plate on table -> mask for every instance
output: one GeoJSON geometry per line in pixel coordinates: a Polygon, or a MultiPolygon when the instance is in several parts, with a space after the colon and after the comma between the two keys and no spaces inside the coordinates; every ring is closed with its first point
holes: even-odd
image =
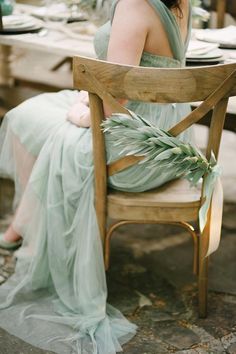
{"type": "Polygon", "coordinates": [[[201,54],[197,55],[192,53],[189,55],[187,53],[186,58],[186,62],[189,63],[198,64],[199,62],[199,65],[208,64],[216,64],[221,62],[224,61],[224,58],[222,54],[221,50],[217,49],[216,50],[212,50],[211,52],[203,54],[202,56],[201,54]]]}
{"type": "Polygon", "coordinates": [[[216,65],[224,62],[224,57],[220,57],[222,58],[205,59],[200,59],[202,60],[196,59],[186,59],[186,65],[189,66],[197,66],[212,65],[216,65]]]}
{"type": "Polygon", "coordinates": [[[219,51],[215,51],[215,54],[214,52],[207,54],[203,56],[187,57],[186,56],[186,61],[187,65],[212,65],[216,64],[221,63],[224,61],[224,57],[219,51]]]}
{"type": "Polygon", "coordinates": [[[0,34],[18,34],[31,32],[35,32],[39,31],[42,27],[42,22],[30,16],[22,15],[10,15],[8,16],[3,16],[2,19],[3,25],[3,29],[0,30],[0,34]]]}
{"type": "Polygon", "coordinates": [[[222,48],[230,48],[235,49],[236,47],[236,26],[231,25],[231,26],[226,27],[221,29],[214,29],[196,30],[195,32],[195,36],[198,40],[213,43],[218,43],[219,47],[222,48]]]}
{"type": "Polygon", "coordinates": [[[190,41],[190,42],[187,53],[186,54],[186,60],[187,64],[199,65],[216,64],[223,61],[224,59],[222,52],[218,47],[218,44],[207,43],[199,41],[190,41]]]}
{"type": "Polygon", "coordinates": [[[224,62],[224,58],[223,57],[220,59],[207,59],[203,60],[191,59],[186,59],[186,62],[187,66],[197,66],[210,65],[214,65],[219,64],[224,62]]]}
{"type": "Polygon", "coordinates": [[[207,53],[201,54],[189,53],[186,54],[186,58],[189,60],[212,60],[217,59],[219,60],[223,58],[223,57],[222,53],[220,49],[216,49],[207,53]]]}

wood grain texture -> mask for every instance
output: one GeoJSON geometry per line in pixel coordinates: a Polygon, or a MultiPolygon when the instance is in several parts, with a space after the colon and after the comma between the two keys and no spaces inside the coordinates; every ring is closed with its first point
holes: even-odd
{"type": "MultiPolygon", "coordinates": [[[[138,67],[134,67],[127,65],[122,65],[114,64],[103,61],[99,61],[83,57],[74,57],[74,87],[80,89],[86,90],[95,93],[95,88],[87,82],[85,82],[79,72],[79,65],[86,65],[89,71],[95,75],[97,80],[103,85],[105,90],[110,93],[113,97],[134,100],[150,102],[168,103],[202,101],[206,99],[225,79],[229,75],[236,69],[236,63],[213,66],[193,68],[184,68],[174,69],[138,67]]],[[[236,94],[236,87],[233,88],[232,96],[236,94]]]]}
{"type": "Polygon", "coordinates": [[[107,204],[107,184],[106,161],[106,157],[104,136],[102,131],[100,127],[103,116],[104,118],[103,105],[101,99],[97,95],[89,93],[89,102],[91,114],[92,129],[94,164],[95,190],[95,206],[99,227],[101,238],[104,243],[106,232],[106,226],[107,204]]]}
{"type": "Polygon", "coordinates": [[[108,195],[108,202],[125,206],[130,206],[134,205],[141,206],[153,206],[166,207],[170,206],[179,207],[199,207],[200,203],[201,195],[201,184],[198,185],[198,187],[191,187],[188,181],[184,179],[177,179],[177,180],[169,182],[162,186],[148,191],[136,193],[132,192],[123,192],[112,190],[108,195]]]}

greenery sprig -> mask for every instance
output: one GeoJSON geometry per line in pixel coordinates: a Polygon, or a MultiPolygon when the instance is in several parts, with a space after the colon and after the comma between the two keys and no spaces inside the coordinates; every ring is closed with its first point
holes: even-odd
{"type": "Polygon", "coordinates": [[[196,185],[203,175],[211,173],[217,161],[216,160],[213,153],[209,162],[198,148],[188,143],[185,143],[177,137],[172,136],[167,132],[153,125],[141,116],[130,111],[133,119],[128,115],[116,113],[102,123],[103,131],[112,135],[113,141],[115,145],[121,148],[120,155],[127,155],[144,156],[144,159],[140,163],[144,163],[148,162],[148,168],[160,168],[165,167],[166,169],[171,168],[175,170],[176,177],[180,177],[182,176],[190,181],[192,185],[196,185]]]}

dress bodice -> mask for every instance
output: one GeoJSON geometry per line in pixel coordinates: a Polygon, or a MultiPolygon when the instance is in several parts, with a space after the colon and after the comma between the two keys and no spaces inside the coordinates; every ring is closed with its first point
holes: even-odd
{"type": "MultiPolygon", "coordinates": [[[[190,37],[191,21],[191,3],[190,6],[188,26],[188,34],[185,42],[183,42],[178,24],[174,15],[165,5],[161,0],[148,0],[150,4],[154,9],[157,13],[161,20],[167,34],[171,49],[173,54],[173,58],[169,57],[160,56],[143,51],[141,59],[140,66],[153,67],[181,67],[185,65],[185,55],[186,51],[189,41],[190,37]]],[[[95,50],[96,54],[99,59],[106,60],[112,20],[113,18],[116,6],[119,0],[115,0],[112,5],[111,12],[110,20],[101,27],[100,27],[95,36],[94,43],[95,50]]]]}

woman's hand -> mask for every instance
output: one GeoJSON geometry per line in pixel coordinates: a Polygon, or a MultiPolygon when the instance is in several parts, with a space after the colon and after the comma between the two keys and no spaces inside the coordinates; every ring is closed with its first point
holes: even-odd
{"type": "Polygon", "coordinates": [[[77,101],[83,103],[87,106],[89,106],[89,101],[88,92],[86,91],[81,90],[78,94],[78,101],[77,99],[76,103],[77,101]]]}
{"type": "Polygon", "coordinates": [[[69,110],[67,114],[67,120],[79,127],[82,127],[87,128],[91,126],[89,105],[88,94],[86,91],[81,91],[78,93],[78,97],[76,101],[73,105],[69,110]]]}

